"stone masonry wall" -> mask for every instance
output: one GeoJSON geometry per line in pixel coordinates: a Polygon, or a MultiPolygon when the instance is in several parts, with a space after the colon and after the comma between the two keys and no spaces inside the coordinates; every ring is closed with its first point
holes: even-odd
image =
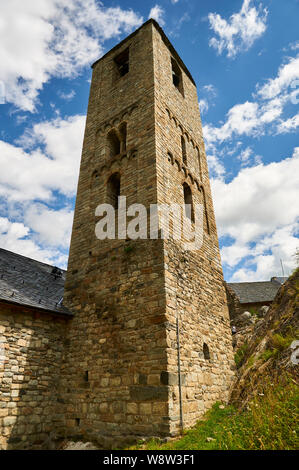
{"type": "Polygon", "coordinates": [[[156,202],[157,194],[155,163],[155,140],[152,24],[148,24],[97,63],[94,67],[78,188],[64,302],[75,314],[68,336],[69,345],[66,351],[66,359],[62,373],[63,380],[61,384],[66,404],[66,428],[61,430],[62,435],[96,441],[103,446],[115,445],[132,437],[158,435],[167,435],[169,431],[168,408],[168,387],[161,382],[161,373],[167,369],[165,315],[165,299],[163,242],[159,240],[98,240],[95,235],[95,226],[98,220],[95,216],[95,208],[101,203],[107,202],[107,182],[110,176],[116,172],[120,175],[120,194],[127,197],[127,205],[140,202],[147,207],[156,202]],[[113,157],[107,152],[107,135],[113,129],[117,131],[124,121],[127,125],[127,147],[113,157]],[[114,57],[130,46],[130,70],[128,74],[116,79],[114,57]]]}
{"type": "Polygon", "coordinates": [[[55,429],[58,423],[62,418],[57,409],[59,402],[58,389],[66,323],[65,319],[42,312],[3,303],[0,306],[0,449],[31,449],[51,446],[51,441],[55,436],[55,429]]]}
{"type": "Polygon", "coordinates": [[[233,358],[230,326],[219,251],[217,234],[199,111],[196,87],[182,67],[183,94],[172,84],[171,63],[171,54],[167,45],[157,30],[154,30],[154,64],[156,88],[155,90],[156,140],[158,200],[160,204],[184,204],[183,184],[187,183],[191,190],[194,204],[203,204],[203,244],[200,250],[186,251],[181,240],[166,240],[164,248],[165,258],[165,265],[167,336],[167,356],[169,379],[169,411],[172,433],[176,433],[180,426],[180,412],[182,412],[185,428],[194,425],[198,418],[217,400],[227,401],[233,370],[233,358]],[[176,329],[177,318],[179,326],[181,378],[182,384],[182,411],[180,406],[178,366],[178,335],[176,329]],[[183,162],[181,135],[185,138],[187,163],[183,162]],[[203,350],[204,344],[209,348],[209,359],[205,358],[203,350]]]}

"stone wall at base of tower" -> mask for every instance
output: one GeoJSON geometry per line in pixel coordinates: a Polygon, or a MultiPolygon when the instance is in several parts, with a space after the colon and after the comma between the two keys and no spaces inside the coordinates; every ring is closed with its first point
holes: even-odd
{"type": "Polygon", "coordinates": [[[161,240],[137,240],[120,244],[101,256],[101,272],[90,268],[85,277],[85,295],[81,295],[81,303],[78,307],[67,334],[66,358],[61,373],[61,393],[66,404],[65,414],[66,426],[61,432],[61,437],[93,441],[103,447],[113,446],[139,437],[169,435],[168,406],[168,387],[160,380],[167,368],[165,319],[165,302],[163,264],[161,240]]]}
{"type": "Polygon", "coordinates": [[[43,312],[39,313],[36,309],[1,303],[0,308],[0,450],[11,449],[30,449],[51,448],[56,435],[56,428],[61,426],[63,419],[63,413],[60,414],[61,398],[58,393],[58,386],[60,378],[60,367],[63,355],[65,332],[69,320],[43,312]]]}

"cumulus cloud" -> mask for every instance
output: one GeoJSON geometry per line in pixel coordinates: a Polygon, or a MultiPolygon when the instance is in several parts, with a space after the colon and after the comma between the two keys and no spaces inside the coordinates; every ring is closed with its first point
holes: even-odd
{"type": "Polygon", "coordinates": [[[224,123],[218,127],[210,124],[203,125],[203,130],[208,149],[214,149],[214,145],[218,142],[221,143],[239,136],[259,136],[264,134],[267,130],[272,133],[283,133],[290,132],[298,126],[298,117],[295,116],[285,121],[282,118],[285,106],[289,103],[296,103],[298,91],[294,85],[298,80],[298,90],[299,88],[299,59],[293,58],[289,58],[288,62],[280,67],[275,78],[267,80],[265,84],[257,86],[254,95],[255,101],[248,101],[236,104],[230,108],[226,115],[224,123]]]}
{"type": "Polygon", "coordinates": [[[286,269],[290,271],[294,263],[293,255],[298,242],[296,235],[299,231],[298,208],[296,203],[299,199],[299,148],[297,147],[291,157],[265,165],[261,164],[250,168],[242,169],[232,181],[227,183],[219,178],[211,179],[219,236],[229,236],[234,242],[222,248],[222,261],[231,268],[235,267],[242,260],[245,267],[236,271],[233,276],[233,280],[263,280],[280,272],[280,257],[284,261],[286,269]]]}
{"type": "Polygon", "coordinates": [[[166,23],[165,22],[163,18],[165,12],[164,11],[162,7],[157,4],[150,10],[150,12],[148,17],[149,19],[151,18],[155,20],[162,26],[166,23]]]}
{"type": "Polygon", "coordinates": [[[273,98],[282,93],[286,89],[290,86],[294,88],[299,87],[299,57],[294,57],[289,59],[289,62],[280,66],[277,76],[273,79],[269,79],[264,85],[258,87],[258,95],[263,99],[269,99],[273,98]],[[296,79],[298,82],[296,83],[296,79]]]}
{"type": "Polygon", "coordinates": [[[117,37],[123,32],[127,33],[141,24],[142,18],[131,10],[125,10],[119,7],[105,8],[101,3],[94,0],[9,0],[11,1],[0,0],[1,9],[0,28],[0,80],[4,85],[6,102],[10,102],[24,110],[34,112],[39,92],[47,81],[52,77],[73,77],[81,71],[84,66],[88,65],[98,58],[103,52],[103,42],[113,37],[117,37]]]}
{"type": "Polygon", "coordinates": [[[5,248],[35,259],[65,267],[67,260],[67,251],[69,246],[73,215],[72,206],[76,189],[85,122],[85,116],[76,115],[65,119],[60,118],[50,121],[46,121],[36,124],[25,132],[18,144],[13,145],[0,140],[0,194],[1,208],[0,229],[0,245],[5,248]]]}
{"type": "Polygon", "coordinates": [[[209,43],[211,47],[215,48],[219,55],[223,52],[226,51],[228,57],[233,58],[241,51],[248,50],[258,38],[262,36],[266,29],[267,10],[263,9],[261,5],[257,8],[253,6],[251,0],[244,0],[240,12],[232,14],[228,21],[215,13],[209,13],[208,18],[210,23],[210,27],[216,35],[210,39],[209,43]]]}
{"type": "Polygon", "coordinates": [[[9,221],[6,217],[0,217],[0,246],[3,248],[33,259],[50,264],[55,264],[65,268],[67,264],[67,255],[59,252],[53,248],[53,250],[41,247],[34,241],[30,238],[30,228],[22,223],[9,221]]]}
{"type": "Polygon", "coordinates": [[[296,129],[299,125],[299,113],[296,114],[296,115],[290,118],[285,121],[283,121],[279,124],[277,128],[277,132],[278,134],[291,132],[292,131],[296,129]]]}
{"type": "Polygon", "coordinates": [[[21,202],[38,199],[49,201],[53,196],[53,191],[58,191],[65,196],[74,196],[78,174],[85,122],[85,116],[78,115],[63,119],[59,118],[53,121],[47,121],[33,125],[32,129],[26,131],[24,135],[19,141],[19,147],[0,140],[0,195],[10,201],[21,202]]]}
{"type": "Polygon", "coordinates": [[[37,203],[29,206],[24,213],[24,223],[29,226],[32,231],[34,231],[37,242],[43,245],[55,247],[61,247],[68,250],[70,242],[71,231],[73,218],[73,211],[67,208],[64,208],[56,210],[51,209],[44,205],[37,203]]]}

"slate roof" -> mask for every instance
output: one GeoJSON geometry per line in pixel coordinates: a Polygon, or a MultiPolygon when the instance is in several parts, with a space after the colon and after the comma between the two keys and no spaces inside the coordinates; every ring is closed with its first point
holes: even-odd
{"type": "Polygon", "coordinates": [[[67,308],[62,305],[62,301],[66,271],[56,268],[52,266],[20,255],[0,248],[0,300],[30,307],[34,307],[44,311],[48,311],[64,315],[72,316],[72,314],[67,308]]]}
{"type": "Polygon", "coordinates": [[[275,282],[281,285],[289,278],[287,277],[282,277],[276,276],[271,278],[271,282],[275,282]]]}
{"type": "Polygon", "coordinates": [[[241,304],[245,303],[273,302],[275,296],[281,285],[279,282],[266,281],[262,282],[253,282],[231,283],[226,283],[236,294],[241,304]]]}

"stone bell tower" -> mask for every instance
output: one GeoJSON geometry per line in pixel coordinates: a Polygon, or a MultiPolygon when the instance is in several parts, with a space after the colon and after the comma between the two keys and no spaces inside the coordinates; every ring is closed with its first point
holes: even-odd
{"type": "Polygon", "coordinates": [[[64,302],[75,314],[68,335],[65,360],[62,369],[62,384],[65,422],[64,434],[98,442],[105,446],[135,437],[176,435],[183,426],[189,428],[217,400],[227,400],[232,374],[232,347],[216,228],[195,83],[191,75],[160,27],[154,20],[149,20],[94,64],[76,203],[64,302]],[[99,240],[94,233],[97,222],[96,206],[108,202],[118,211],[118,196],[125,196],[127,205],[140,203],[149,211],[151,204],[201,204],[203,208],[203,246],[198,250],[187,252],[181,239],[131,239],[126,235],[119,239],[99,240]]]}

